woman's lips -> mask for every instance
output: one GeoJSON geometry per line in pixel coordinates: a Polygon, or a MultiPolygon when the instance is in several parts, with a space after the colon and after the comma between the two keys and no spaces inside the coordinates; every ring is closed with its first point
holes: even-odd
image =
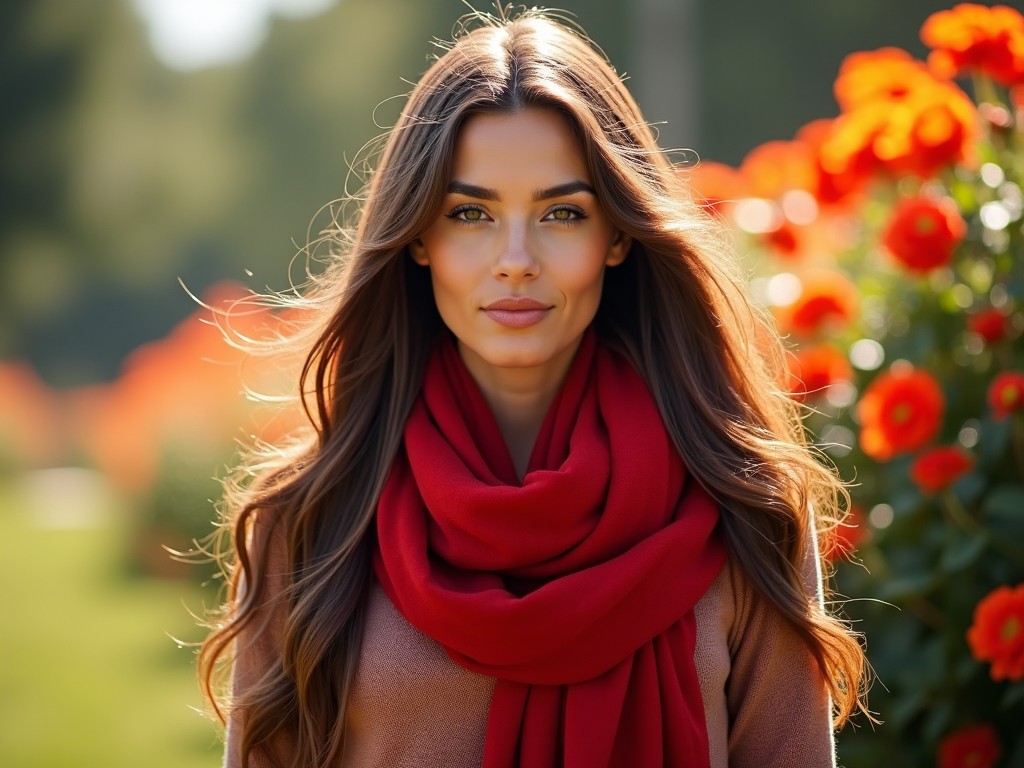
{"type": "Polygon", "coordinates": [[[506,297],[495,301],[483,307],[482,311],[493,321],[502,326],[514,329],[526,328],[541,322],[552,307],[536,300],[525,297],[506,297]]]}

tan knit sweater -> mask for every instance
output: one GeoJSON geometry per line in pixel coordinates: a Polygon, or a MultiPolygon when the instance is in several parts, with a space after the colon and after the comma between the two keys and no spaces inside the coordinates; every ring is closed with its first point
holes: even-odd
{"type": "MultiPolygon", "coordinates": [[[[740,568],[730,562],[694,609],[697,623],[695,662],[703,697],[712,768],[832,768],[835,764],[828,695],[808,651],[775,611],[749,587],[740,568]]],[[[376,583],[372,589],[362,655],[349,706],[347,748],[342,766],[364,768],[467,768],[481,764],[488,708],[495,681],[456,666],[437,643],[408,624],[376,583]]],[[[235,668],[235,687],[241,688],[267,665],[275,643],[265,635],[242,639],[235,668]]],[[[242,768],[235,731],[229,722],[225,767],[242,768]]],[[[281,583],[271,560],[269,587],[281,583]]],[[[808,573],[809,589],[821,586],[817,573],[808,573]]],[[[255,758],[249,768],[263,768],[267,763],[255,758]]]]}

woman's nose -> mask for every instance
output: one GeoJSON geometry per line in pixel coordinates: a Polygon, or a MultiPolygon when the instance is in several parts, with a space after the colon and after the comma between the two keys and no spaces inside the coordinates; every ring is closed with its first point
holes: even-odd
{"type": "Polygon", "coordinates": [[[535,257],[526,226],[522,225],[509,225],[503,235],[503,239],[500,245],[500,251],[494,265],[493,271],[496,277],[515,280],[530,279],[536,277],[539,273],[539,263],[535,257]]]}

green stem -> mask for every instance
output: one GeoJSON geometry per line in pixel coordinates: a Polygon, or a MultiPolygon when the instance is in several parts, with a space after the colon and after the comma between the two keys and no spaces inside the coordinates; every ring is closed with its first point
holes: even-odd
{"type": "Polygon", "coordinates": [[[1005,100],[1001,98],[993,82],[989,77],[979,74],[975,74],[971,78],[975,99],[978,103],[986,103],[994,105],[1001,105],[1005,106],[1005,100]]]}
{"type": "Polygon", "coordinates": [[[964,507],[957,496],[951,489],[947,489],[943,495],[944,507],[948,516],[954,524],[971,533],[976,533],[982,530],[982,526],[964,507]]]}

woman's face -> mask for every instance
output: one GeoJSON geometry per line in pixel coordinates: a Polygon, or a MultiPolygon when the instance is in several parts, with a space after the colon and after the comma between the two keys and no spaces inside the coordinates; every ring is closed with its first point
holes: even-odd
{"type": "Polygon", "coordinates": [[[527,368],[538,374],[540,387],[560,381],[600,303],[604,268],[622,263],[631,241],[613,228],[594,193],[584,157],[566,117],[553,109],[529,108],[515,113],[474,114],[462,127],[457,143],[452,176],[439,218],[410,248],[414,261],[430,269],[436,305],[444,322],[457,338],[461,356],[478,382],[497,381],[512,374],[520,381],[527,368]]]}

